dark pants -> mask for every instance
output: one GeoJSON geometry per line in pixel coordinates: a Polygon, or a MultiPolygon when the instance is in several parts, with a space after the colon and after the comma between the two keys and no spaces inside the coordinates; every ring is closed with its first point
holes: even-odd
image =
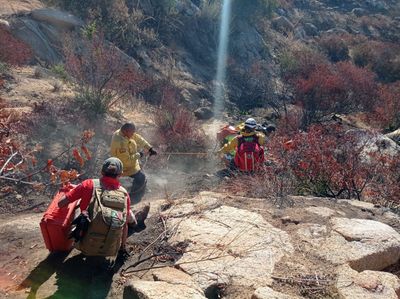
{"type": "Polygon", "coordinates": [[[133,178],[132,186],[130,192],[131,203],[134,204],[140,202],[145,193],[147,180],[145,174],[141,171],[140,171],[135,174],[129,177],[133,178]]]}

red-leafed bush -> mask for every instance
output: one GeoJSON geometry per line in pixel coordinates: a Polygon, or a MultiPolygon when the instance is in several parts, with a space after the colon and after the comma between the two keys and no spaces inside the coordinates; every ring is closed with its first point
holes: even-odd
{"type": "Polygon", "coordinates": [[[400,127],[400,81],[391,84],[381,85],[379,88],[379,101],[375,106],[375,110],[371,117],[373,121],[378,123],[382,127],[390,131],[394,130],[400,127]]]}
{"type": "Polygon", "coordinates": [[[60,183],[64,184],[79,177],[77,170],[63,170],[56,166],[57,160],[61,160],[71,152],[78,163],[79,161],[81,168],[90,157],[86,144],[90,141],[94,134],[92,131],[84,131],[82,135],[59,154],[54,156],[46,161],[38,161],[37,155],[43,148],[39,145],[28,147],[21,137],[29,132],[26,124],[32,116],[32,114],[19,111],[18,108],[9,108],[0,100],[0,119],[0,194],[10,193],[21,186],[29,186],[37,190],[43,190],[47,185],[60,183]],[[83,158],[80,152],[84,154],[83,158]]]}
{"type": "Polygon", "coordinates": [[[279,60],[282,76],[288,83],[293,83],[300,78],[306,78],[316,70],[324,66],[326,67],[329,65],[329,61],[321,54],[309,48],[304,47],[297,44],[295,47],[284,52],[280,55],[279,60]]]}
{"type": "Polygon", "coordinates": [[[33,54],[31,49],[28,45],[12,36],[12,35],[9,31],[5,26],[0,24],[0,61],[11,65],[15,65],[19,66],[27,63],[33,58],[33,54]]]}
{"type": "Polygon", "coordinates": [[[192,112],[191,112],[181,104],[178,101],[177,91],[172,87],[164,86],[162,93],[162,97],[160,105],[154,115],[154,122],[157,128],[159,142],[170,151],[190,151],[202,149],[205,147],[205,135],[198,124],[192,112]]]}
{"type": "Polygon", "coordinates": [[[322,117],[331,113],[348,113],[358,111],[371,111],[376,103],[378,98],[378,89],[372,72],[366,69],[357,67],[348,62],[342,62],[331,66],[324,64],[317,67],[307,76],[299,78],[295,83],[296,98],[298,102],[304,110],[303,123],[304,128],[310,124],[317,121],[322,117]]]}
{"type": "Polygon", "coordinates": [[[375,144],[381,142],[377,135],[371,132],[356,130],[345,130],[339,126],[330,126],[314,125],[309,127],[308,132],[298,132],[289,138],[285,135],[273,136],[267,145],[267,163],[263,172],[252,175],[252,179],[244,179],[240,176],[231,183],[229,188],[243,195],[258,197],[284,197],[289,194],[311,195],[336,198],[351,198],[362,199],[392,206],[400,204],[399,190],[400,186],[400,159],[397,155],[382,151],[375,144]]]}
{"type": "Polygon", "coordinates": [[[66,62],[66,69],[73,79],[78,89],[79,93],[77,99],[78,104],[93,116],[95,116],[107,113],[112,107],[120,102],[124,99],[131,97],[143,90],[149,85],[149,81],[144,74],[137,70],[127,56],[122,53],[119,49],[105,41],[102,34],[95,34],[82,36],[79,40],[70,40],[65,48],[66,62]]]}
{"type": "Polygon", "coordinates": [[[400,79],[400,46],[394,43],[371,41],[367,41],[354,46],[352,53],[353,60],[355,64],[362,67],[366,66],[376,73],[379,79],[384,82],[394,82],[400,79]]]}

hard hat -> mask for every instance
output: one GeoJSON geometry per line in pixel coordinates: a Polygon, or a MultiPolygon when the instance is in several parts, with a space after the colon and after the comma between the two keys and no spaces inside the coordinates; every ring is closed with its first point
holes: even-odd
{"type": "Polygon", "coordinates": [[[257,123],[253,118],[249,118],[245,121],[244,125],[245,123],[245,127],[252,129],[256,128],[257,124],[257,123]]]}
{"type": "Polygon", "coordinates": [[[103,174],[108,175],[119,175],[122,173],[123,167],[121,160],[115,157],[111,157],[111,158],[106,159],[103,164],[102,169],[103,174]]]}

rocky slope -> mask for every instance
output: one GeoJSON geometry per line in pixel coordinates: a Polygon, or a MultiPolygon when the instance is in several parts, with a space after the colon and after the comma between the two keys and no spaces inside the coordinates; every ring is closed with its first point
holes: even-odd
{"type": "Polygon", "coordinates": [[[275,298],[374,298],[397,299],[400,294],[400,280],[398,276],[400,253],[400,217],[383,208],[357,201],[343,200],[336,202],[321,198],[301,197],[285,198],[286,208],[278,208],[272,200],[246,198],[222,193],[202,192],[198,196],[173,201],[167,200],[152,201],[150,215],[146,229],[129,237],[129,244],[136,254],[129,258],[118,273],[111,277],[105,273],[92,276],[96,266],[81,268],[86,262],[74,250],[62,263],[46,258],[46,252],[37,226],[40,219],[40,214],[2,220],[0,227],[2,238],[1,256],[3,292],[7,289],[7,298],[23,298],[27,292],[40,298],[52,295],[75,294],[76,298],[162,298],[250,298],[254,299],[275,298]],[[14,265],[16,261],[21,265],[17,270],[14,265]],[[85,292],[76,292],[84,286],[85,292]],[[20,283],[19,291],[14,287],[20,283]]]}

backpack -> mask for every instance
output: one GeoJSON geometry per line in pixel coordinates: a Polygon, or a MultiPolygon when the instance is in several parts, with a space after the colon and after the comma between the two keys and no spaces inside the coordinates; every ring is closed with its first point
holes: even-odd
{"type": "Polygon", "coordinates": [[[241,171],[250,172],[255,171],[260,169],[264,161],[264,149],[260,145],[258,141],[258,135],[254,135],[250,136],[238,136],[238,144],[234,161],[237,168],[241,171]]]}
{"type": "Polygon", "coordinates": [[[91,221],[87,231],[83,237],[75,246],[79,250],[84,254],[88,256],[102,256],[106,257],[111,256],[116,256],[120,248],[124,226],[126,225],[127,211],[127,192],[123,187],[113,190],[107,190],[101,186],[100,180],[94,178],[93,183],[93,194],[91,202],[88,209],[89,217],[91,221]]]}

